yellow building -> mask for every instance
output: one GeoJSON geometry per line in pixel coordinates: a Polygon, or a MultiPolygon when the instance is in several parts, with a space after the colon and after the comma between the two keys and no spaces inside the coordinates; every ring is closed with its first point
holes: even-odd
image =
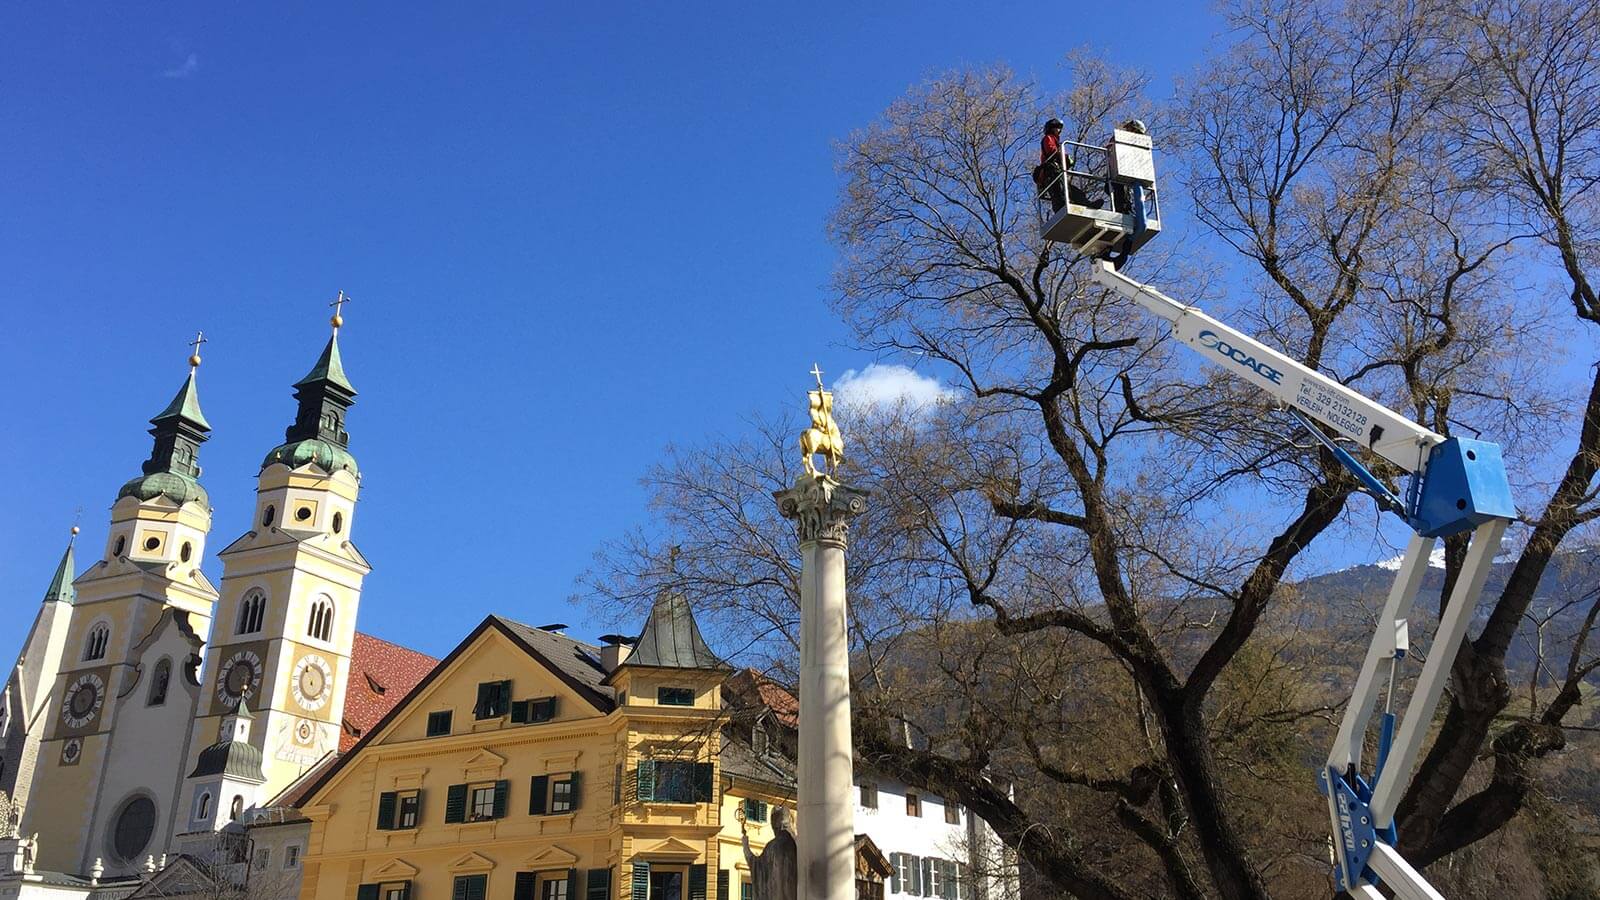
{"type": "Polygon", "coordinates": [[[302,900],[559,900],[615,898],[685,900],[717,897],[723,869],[733,869],[723,824],[733,805],[719,770],[723,717],[721,686],[730,670],[707,648],[683,597],[668,594],[658,598],[631,653],[621,640],[597,649],[552,629],[534,628],[491,615],[351,750],[310,783],[298,805],[311,822],[301,894],[302,900]]]}

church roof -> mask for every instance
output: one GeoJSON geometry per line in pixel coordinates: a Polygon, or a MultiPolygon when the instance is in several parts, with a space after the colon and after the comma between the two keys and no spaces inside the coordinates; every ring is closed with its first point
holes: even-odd
{"type": "Polygon", "coordinates": [[[132,496],[144,502],[163,495],[179,505],[193,501],[207,506],[209,497],[197,480],[201,471],[198,461],[199,446],[207,440],[211,427],[200,410],[196,384],[197,356],[192,358],[190,371],[183,385],[168,406],[150,420],[152,427],[149,432],[154,439],[151,455],[141,466],[142,474],[126,482],[118,491],[117,498],[132,496]]]}
{"type": "Polygon", "coordinates": [[[679,593],[663,592],[656,599],[632,652],[621,665],[631,666],[688,669],[728,669],[727,665],[708,648],[695,621],[687,599],[679,593]]]}
{"type": "Polygon", "coordinates": [[[210,430],[211,427],[201,411],[197,393],[195,372],[192,368],[190,374],[179,391],[165,409],[150,421],[154,426],[169,420],[183,419],[205,430],[210,430]]]}
{"type": "Polygon", "coordinates": [[[343,368],[341,355],[337,343],[337,333],[330,339],[310,372],[293,386],[300,387],[325,381],[342,388],[353,396],[357,392],[349,381],[343,368]]]}
{"type": "Polygon", "coordinates": [[[189,774],[190,778],[218,775],[261,783],[266,780],[262,770],[262,751],[245,741],[226,741],[212,744],[201,751],[195,769],[189,774]]]}
{"type": "Polygon", "coordinates": [[[44,602],[57,601],[70,603],[75,599],[76,593],[73,584],[75,577],[75,566],[73,545],[70,541],[65,552],[45,593],[44,602]]]}
{"type": "Polygon", "coordinates": [[[357,631],[352,647],[340,739],[340,752],[348,750],[399,703],[439,663],[437,658],[357,631]]]}

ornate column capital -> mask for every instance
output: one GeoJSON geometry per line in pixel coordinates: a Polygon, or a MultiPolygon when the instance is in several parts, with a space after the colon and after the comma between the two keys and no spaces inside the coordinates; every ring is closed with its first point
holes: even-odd
{"type": "Polygon", "coordinates": [[[842,548],[846,546],[849,519],[863,512],[870,492],[845,485],[824,474],[801,474],[792,488],[774,493],[780,514],[795,521],[800,543],[825,542],[842,548]]]}

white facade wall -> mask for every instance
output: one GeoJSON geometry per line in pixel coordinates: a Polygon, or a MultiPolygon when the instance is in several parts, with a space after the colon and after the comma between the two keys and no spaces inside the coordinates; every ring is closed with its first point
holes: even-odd
{"type": "Polygon", "coordinates": [[[855,831],[868,835],[886,857],[901,868],[885,884],[885,897],[956,897],[960,900],[1017,900],[1020,893],[1014,858],[985,823],[957,805],[954,823],[947,821],[947,806],[944,798],[923,793],[888,779],[869,780],[857,777],[855,831]],[[945,860],[963,864],[976,876],[962,880],[957,894],[955,885],[946,885],[943,873],[932,875],[936,866],[923,864],[923,860],[945,860]],[[916,796],[921,815],[915,817],[908,812],[908,794],[916,796]],[[876,808],[869,800],[876,796],[876,808]]]}

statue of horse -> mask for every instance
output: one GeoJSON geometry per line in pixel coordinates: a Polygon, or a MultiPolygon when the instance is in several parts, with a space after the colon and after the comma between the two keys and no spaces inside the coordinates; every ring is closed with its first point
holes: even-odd
{"type": "Polygon", "coordinates": [[[828,473],[836,473],[842,461],[843,453],[843,443],[842,434],[832,415],[833,398],[831,392],[820,390],[808,392],[810,400],[809,409],[812,426],[801,433],[799,441],[803,456],[803,464],[806,474],[814,476],[821,474],[814,463],[814,454],[822,453],[827,463],[828,473]]]}

